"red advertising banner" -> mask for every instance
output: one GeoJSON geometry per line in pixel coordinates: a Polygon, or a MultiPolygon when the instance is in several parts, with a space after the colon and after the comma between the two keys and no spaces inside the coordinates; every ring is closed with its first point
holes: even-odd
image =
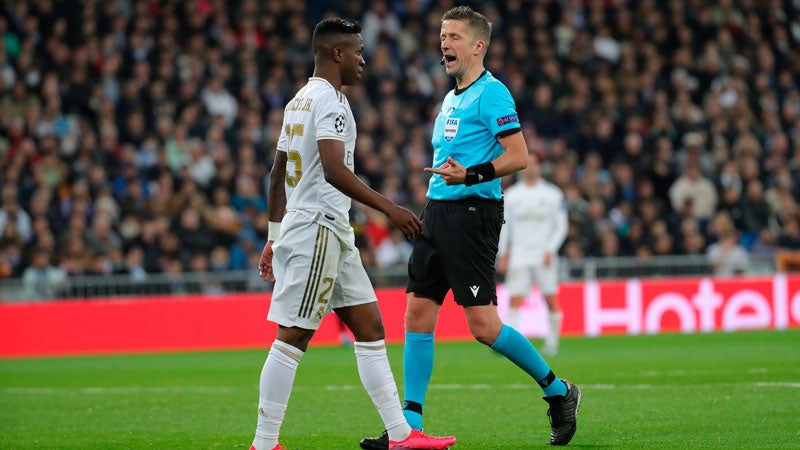
{"type": "MultiPolygon", "coordinates": [[[[227,349],[242,348],[267,348],[274,338],[277,326],[265,320],[271,295],[258,293],[214,296],[152,297],[133,299],[102,299],[33,303],[0,303],[0,357],[227,349]]],[[[777,275],[769,277],[717,279],[708,278],[649,280],[594,281],[564,284],[560,287],[559,300],[564,311],[563,334],[593,336],[608,334],[652,334],[666,332],[682,332],[686,333],[751,329],[781,329],[800,326],[800,276],[777,275]]],[[[404,289],[381,289],[377,291],[388,342],[403,342],[404,289]]],[[[437,340],[456,340],[471,339],[461,308],[448,299],[441,311],[436,333],[437,340]]],[[[547,331],[546,307],[535,289],[520,313],[520,331],[531,337],[541,336],[547,331]]],[[[311,345],[333,345],[339,343],[339,327],[333,315],[328,315],[314,338],[311,345]]],[[[506,317],[508,294],[501,285],[498,290],[500,316],[506,317]]]]}

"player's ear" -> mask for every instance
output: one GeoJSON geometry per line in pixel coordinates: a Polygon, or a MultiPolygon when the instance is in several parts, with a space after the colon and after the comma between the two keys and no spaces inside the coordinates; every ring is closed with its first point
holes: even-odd
{"type": "Polygon", "coordinates": [[[331,56],[334,61],[338,63],[342,61],[343,59],[344,51],[342,47],[338,46],[339,47],[333,47],[331,51],[331,56]]]}

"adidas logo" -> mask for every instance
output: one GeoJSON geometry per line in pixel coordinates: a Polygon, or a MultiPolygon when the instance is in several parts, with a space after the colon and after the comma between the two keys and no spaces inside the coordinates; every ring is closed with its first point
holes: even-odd
{"type": "Polygon", "coordinates": [[[476,285],[472,286],[469,286],[469,288],[475,298],[477,298],[478,293],[480,288],[480,286],[476,285]]]}

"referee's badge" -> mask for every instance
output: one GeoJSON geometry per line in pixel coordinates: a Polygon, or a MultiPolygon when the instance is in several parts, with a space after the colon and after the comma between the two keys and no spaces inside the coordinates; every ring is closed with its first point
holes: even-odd
{"type": "Polygon", "coordinates": [[[447,118],[444,129],[444,137],[446,142],[450,142],[453,140],[457,133],[459,125],[459,118],[447,118]]]}

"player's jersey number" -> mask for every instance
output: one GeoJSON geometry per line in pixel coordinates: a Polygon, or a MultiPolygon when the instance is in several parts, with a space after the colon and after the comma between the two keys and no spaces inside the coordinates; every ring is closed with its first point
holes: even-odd
{"type": "Polygon", "coordinates": [[[298,185],[302,177],[302,156],[298,151],[292,148],[292,142],[295,137],[303,135],[304,129],[304,124],[300,123],[290,124],[285,125],[285,132],[287,136],[288,145],[287,158],[287,168],[285,176],[285,180],[287,185],[294,188],[298,185]],[[291,171],[289,168],[293,166],[291,171]]]}

